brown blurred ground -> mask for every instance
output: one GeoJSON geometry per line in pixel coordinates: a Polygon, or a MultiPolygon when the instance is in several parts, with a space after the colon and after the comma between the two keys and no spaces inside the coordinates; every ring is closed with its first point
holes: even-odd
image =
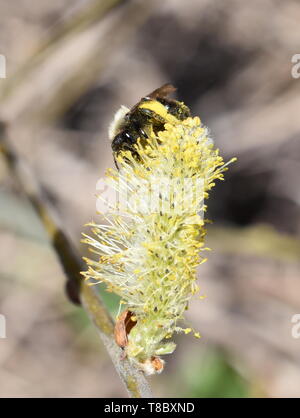
{"type": "MultiPolygon", "coordinates": [[[[208,244],[214,251],[209,254],[209,261],[199,269],[200,286],[208,299],[193,302],[189,313],[190,322],[202,333],[202,341],[178,337],[178,349],[169,360],[164,374],[152,379],[155,395],[160,396],[197,396],[186,373],[196,367],[200,383],[206,360],[211,353],[219,352],[247,384],[247,396],[300,396],[300,341],[291,337],[291,316],[300,312],[299,260],[300,240],[299,183],[300,155],[300,80],[291,77],[291,57],[300,51],[300,4],[296,1],[255,0],[251,2],[202,0],[153,2],[131,1],[54,1],[50,4],[29,0],[8,3],[2,0],[0,4],[0,53],[7,57],[7,79],[0,81],[0,119],[9,123],[9,136],[19,151],[27,158],[61,217],[69,234],[79,243],[82,225],[95,216],[95,187],[97,179],[113,164],[106,128],[120,104],[131,106],[144,95],[168,80],[178,87],[178,95],[209,128],[225,159],[237,155],[238,161],[227,173],[225,183],[217,186],[209,203],[209,217],[215,221],[208,233],[208,244]]],[[[63,293],[63,274],[31,208],[0,159],[0,312],[7,316],[7,339],[0,340],[0,396],[126,396],[109,360],[96,335],[82,313],[68,302],[63,293]]]]}

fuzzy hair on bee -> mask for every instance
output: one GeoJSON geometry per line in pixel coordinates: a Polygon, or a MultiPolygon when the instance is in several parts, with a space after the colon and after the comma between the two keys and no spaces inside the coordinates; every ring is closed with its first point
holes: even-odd
{"type": "Polygon", "coordinates": [[[109,126],[108,131],[108,135],[110,140],[113,141],[114,137],[116,136],[118,132],[120,132],[125,125],[125,116],[129,111],[130,113],[130,109],[123,105],[122,105],[115,114],[113,119],[109,126]]]}

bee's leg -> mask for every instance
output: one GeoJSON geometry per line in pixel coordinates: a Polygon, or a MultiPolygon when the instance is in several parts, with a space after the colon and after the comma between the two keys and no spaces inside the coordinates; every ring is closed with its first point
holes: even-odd
{"type": "Polygon", "coordinates": [[[119,170],[119,167],[116,160],[115,155],[113,155],[114,162],[117,169],[119,170]]]}
{"type": "Polygon", "coordinates": [[[123,349],[120,357],[120,360],[123,361],[126,359],[127,355],[126,351],[123,349]]]}

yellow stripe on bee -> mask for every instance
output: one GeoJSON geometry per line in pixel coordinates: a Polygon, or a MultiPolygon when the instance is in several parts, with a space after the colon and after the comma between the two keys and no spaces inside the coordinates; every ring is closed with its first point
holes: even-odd
{"type": "Polygon", "coordinates": [[[150,110],[154,112],[158,115],[163,118],[167,121],[171,123],[173,122],[173,123],[178,121],[177,118],[170,114],[164,105],[159,102],[155,100],[149,100],[151,101],[146,101],[140,104],[139,108],[150,110]]]}

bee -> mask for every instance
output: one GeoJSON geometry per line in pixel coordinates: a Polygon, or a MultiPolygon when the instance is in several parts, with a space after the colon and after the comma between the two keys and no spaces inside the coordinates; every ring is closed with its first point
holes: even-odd
{"type": "Polygon", "coordinates": [[[152,132],[156,134],[160,131],[164,130],[165,123],[174,121],[174,118],[178,120],[184,120],[190,116],[190,110],[184,103],[167,97],[171,93],[177,89],[169,83],[163,85],[146,96],[142,98],[139,102],[130,109],[124,106],[121,107],[116,114],[109,128],[109,136],[112,141],[112,149],[115,155],[122,151],[130,150],[133,155],[137,155],[134,145],[137,143],[139,137],[142,143],[147,141],[152,132]]]}

